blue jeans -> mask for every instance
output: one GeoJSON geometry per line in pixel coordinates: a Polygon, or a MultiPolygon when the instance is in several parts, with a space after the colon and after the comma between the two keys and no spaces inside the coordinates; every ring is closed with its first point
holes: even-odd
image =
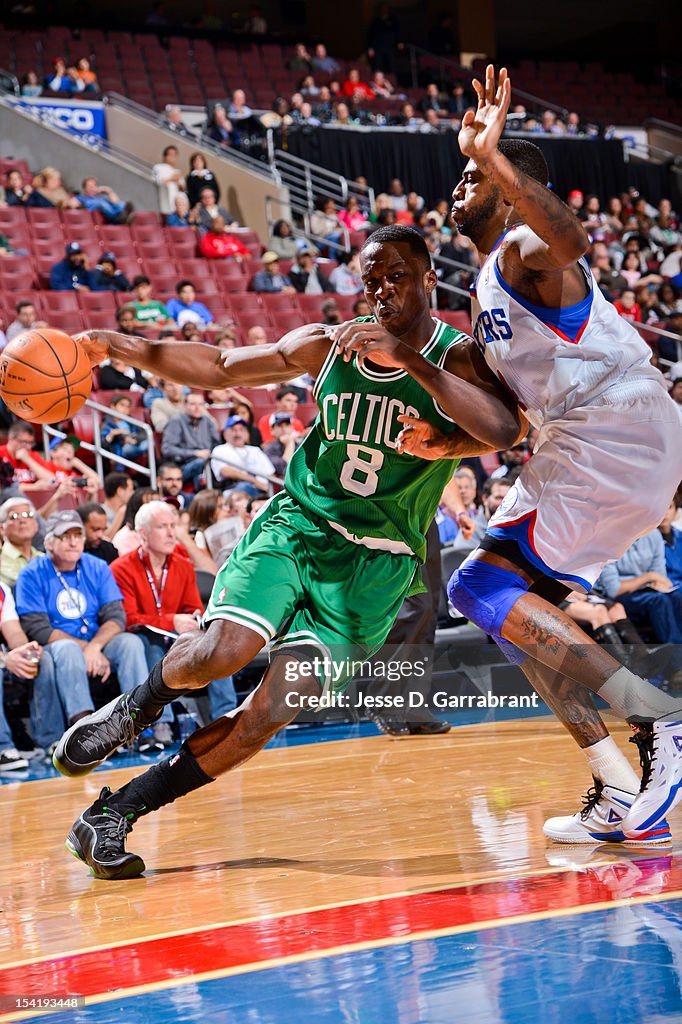
{"type": "MultiPolygon", "coordinates": [[[[71,720],[80,713],[94,710],[82,649],[75,640],[59,640],[46,645],[34,685],[31,706],[31,726],[34,739],[38,745],[45,748],[60,738],[71,720]]],[[[134,688],[147,678],[147,665],[143,646],[139,637],[126,633],[120,633],[107,643],[103,650],[118,678],[121,692],[134,688]]]]}
{"type": "Polygon", "coordinates": [[[3,701],[4,696],[3,691],[3,678],[4,672],[0,668],[0,751],[13,747],[14,743],[4,710],[3,701]]]}
{"type": "Polygon", "coordinates": [[[89,209],[96,209],[100,211],[107,221],[116,221],[125,210],[125,202],[112,203],[108,198],[102,196],[98,196],[95,202],[88,206],[89,209]]]}
{"type": "Polygon", "coordinates": [[[205,464],[203,459],[199,458],[194,458],[183,464],[181,468],[182,473],[183,483],[192,482],[196,490],[201,489],[201,479],[203,475],[205,464]]]}
{"type": "MultiPolygon", "coordinates": [[[[671,643],[677,645],[682,645],[682,590],[677,590],[667,593],[645,588],[628,594],[620,595],[618,599],[625,609],[627,616],[636,625],[644,625],[650,627],[656,640],[662,643],[671,643]]],[[[676,647],[671,663],[676,671],[682,668],[682,646],[676,647]]]]}
{"type": "MultiPolygon", "coordinates": [[[[208,684],[208,696],[211,717],[212,721],[226,714],[237,706],[237,699],[232,676],[213,681],[208,684]]],[[[168,650],[164,644],[156,643],[144,634],[139,634],[145,648],[147,663],[149,672],[158,663],[168,650]]],[[[173,716],[171,705],[166,705],[159,721],[173,721],[173,716]]]]}

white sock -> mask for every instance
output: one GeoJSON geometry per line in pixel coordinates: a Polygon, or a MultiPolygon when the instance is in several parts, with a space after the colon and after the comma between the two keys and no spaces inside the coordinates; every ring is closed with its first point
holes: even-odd
{"type": "Polygon", "coordinates": [[[659,690],[646,680],[636,675],[626,668],[621,666],[602,686],[597,692],[611,707],[617,713],[626,719],[653,720],[680,710],[680,699],[673,698],[659,690]]]}
{"type": "Polygon", "coordinates": [[[611,786],[630,794],[638,794],[640,787],[640,781],[624,754],[620,750],[610,735],[600,741],[582,750],[592,773],[596,777],[606,786],[611,786]]]}

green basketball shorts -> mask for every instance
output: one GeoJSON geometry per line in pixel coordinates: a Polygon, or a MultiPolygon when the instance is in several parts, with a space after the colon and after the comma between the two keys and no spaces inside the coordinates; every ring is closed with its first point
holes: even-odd
{"type": "Polygon", "coordinates": [[[314,648],[310,656],[325,659],[325,672],[316,672],[326,689],[342,690],[355,674],[351,662],[362,662],[383,645],[407,593],[423,590],[418,561],[414,556],[370,549],[346,539],[323,519],[310,515],[287,492],[279,493],[262,509],[217,575],[203,622],[224,619],[252,629],[267,642],[273,641],[271,652],[314,648]],[[327,671],[333,661],[333,671],[327,671]]]}

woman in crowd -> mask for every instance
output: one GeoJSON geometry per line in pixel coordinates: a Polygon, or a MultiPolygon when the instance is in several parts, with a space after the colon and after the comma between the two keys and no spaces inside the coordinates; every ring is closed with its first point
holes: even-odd
{"type": "Polygon", "coordinates": [[[220,197],[220,188],[214,173],[207,166],[207,162],[202,152],[195,152],[190,156],[189,171],[186,180],[187,195],[190,208],[194,208],[199,201],[200,195],[203,189],[209,188],[214,192],[216,205],[220,197]]]}
{"type": "Polygon", "coordinates": [[[281,259],[292,260],[296,257],[298,249],[297,241],[293,234],[292,228],[289,222],[283,219],[279,219],[274,225],[269,239],[268,248],[272,251],[276,252],[281,259]]]}

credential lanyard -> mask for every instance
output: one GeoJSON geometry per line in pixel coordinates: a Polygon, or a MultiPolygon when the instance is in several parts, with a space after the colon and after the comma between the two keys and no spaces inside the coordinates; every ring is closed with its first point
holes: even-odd
{"type": "Polygon", "coordinates": [[[150,587],[156,604],[157,614],[161,615],[162,605],[162,597],[166,582],[168,573],[167,562],[167,557],[164,561],[160,584],[160,589],[157,590],[156,583],[153,574],[147,564],[141,550],[138,547],[138,553],[143,566],[145,570],[150,587]]]}
{"type": "MultiPolygon", "coordinates": [[[[69,604],[77,613],[81,621],[80,633],[84,636],[89,632],[89,625],[88,621],[80,612],[80,603],[77,598],[74,598],[72,591],[61,572],[52,561],[54,570],[68,597],[69,604]]],[[[78,564],[75,569],[76,575],[76,594],[82,593],[80,586],[80,570],[78,564]]]]}

